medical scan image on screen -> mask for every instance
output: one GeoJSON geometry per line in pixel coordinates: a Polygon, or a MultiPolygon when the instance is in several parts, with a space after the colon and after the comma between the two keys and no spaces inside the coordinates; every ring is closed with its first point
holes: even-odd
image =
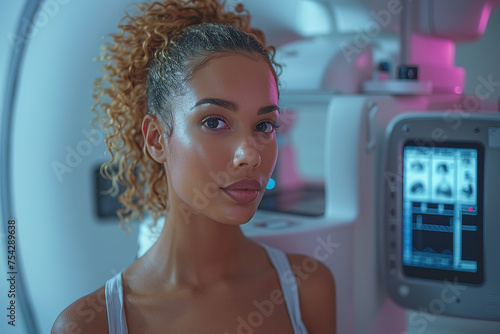
{"type": "Polygon", "coordinates": [[[460,144],[456,143],[433,147],[418,145],[411,141],[405,145],[403,151],[403,189],[402,212],[402,261],[404,273],[409,276],[432,279],[451,279],[466,283],[480,284],[483,279],[482,265],[483,261],[482,180],[483,152],[481,144],[460,144]]]}

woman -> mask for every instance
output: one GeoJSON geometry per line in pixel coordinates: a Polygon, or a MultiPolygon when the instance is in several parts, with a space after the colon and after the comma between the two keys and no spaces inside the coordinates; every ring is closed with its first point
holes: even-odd
{"type": "Polygon", "coordinates": [[[331,272],[322,264],[300,281],[293,278],[291,267],[296,274],[305,261],[315,261],[304,256],[288,254],[254,242],[243,235],[240,227],[254,215],[275,165],[277,154],[276,129],[279,117],[277,76],[274,67],[273,48],[266,47],[263,32],[249,28],[250,18],[239,4],[234,12],[229,12],[216,0],[174,1],[138,5],[140,12],[136,17],[127,16],[120,26],[122,33],[113,37],[114,43],[106,47],[103,58],[107,61],[104,77],[97,81],[97,104],[105,113],[97,118],[109,133],[107,143],[112,159],[102,169],[117,187],[119,181],[127,187],[120,199],[126,208],[118,213],[124,223],[149,210],[155,219],[165,217],[164,227],[157,241],[147,253],[96,291],[78,300],[63,311],[54,324],[51,333],[335,333],[335,288],[331,272]],[[118,165],[118,173],[110,173],[106,166],[118,165]]]}

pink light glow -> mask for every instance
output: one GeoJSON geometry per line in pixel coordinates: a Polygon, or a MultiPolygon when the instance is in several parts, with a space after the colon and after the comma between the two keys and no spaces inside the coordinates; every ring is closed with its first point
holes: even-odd
{"type": "Polygon", "coordinates": [[[455,60],[455,45],[453,41],[434,37],[416,34],[412,34],[411,39],[411,55],[410,59],[413,63],[420,64],[433,64],[439,66],[454,66],[455,60]]]}
{"type": "Polygon", "coordinates": [[[481,16],[478,27],[478,31],[481,35],[484,34],[486,27],[492,8],[491,4],[489,3],[487,3],[483,8],[481,15],[481,16]]]}
{"type": "Polygon", "coordinates": [[[473,212],[473,207],[469,207],[468,210],[469,212],[473,212]]]}
{"type": "Polygon", "coordinates": [[[457,94],[462,94],[463,91],[461,87],[457,86],[454,88],[454,92],[457,94]]]}
{"type": "Polygon", "coordinates": [[[369,58],[367,53],[360,55],[358,59],[356,61],[356,68],[358,69],[362,69],[367,67],[369,63],[369,58]]]}

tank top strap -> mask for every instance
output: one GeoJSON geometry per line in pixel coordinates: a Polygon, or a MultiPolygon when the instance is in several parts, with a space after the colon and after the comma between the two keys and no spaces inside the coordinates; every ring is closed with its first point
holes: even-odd
{"type": "Polygon", "coordinates": [[[297,283],[290,266],[288,259],[283,251],[276,249],[264,244],[260,245],[265,249],[272,264],[277,272],[286,305],[291,321],[293,329],[295,334],[307,334],[307,331],[301,317],[298,289],[297,283]]]}
{"type": "Polygon", "coordinates": [[[122,273],[120,272],[106,282],[105,287],[106,308],[107,310],[108,328],[109,334],[128,334],[128,332],[125,315],[123,299],[122,277],[122,273]]]}

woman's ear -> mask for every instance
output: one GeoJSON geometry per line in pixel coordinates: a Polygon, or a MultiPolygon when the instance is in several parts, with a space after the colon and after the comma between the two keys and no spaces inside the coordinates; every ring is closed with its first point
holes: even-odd
{"type": "Polygon", "coordinates": [[[146,149],[149,154],[156,162],[161,163],[166,162],[166,157],[167,149],[166,144],[162,137],[163,137],[164,129],[161,123],[154,115],[146,114],[143,119],[142,126],[142,131],[144,139],[144,144],[146,149]]]}

